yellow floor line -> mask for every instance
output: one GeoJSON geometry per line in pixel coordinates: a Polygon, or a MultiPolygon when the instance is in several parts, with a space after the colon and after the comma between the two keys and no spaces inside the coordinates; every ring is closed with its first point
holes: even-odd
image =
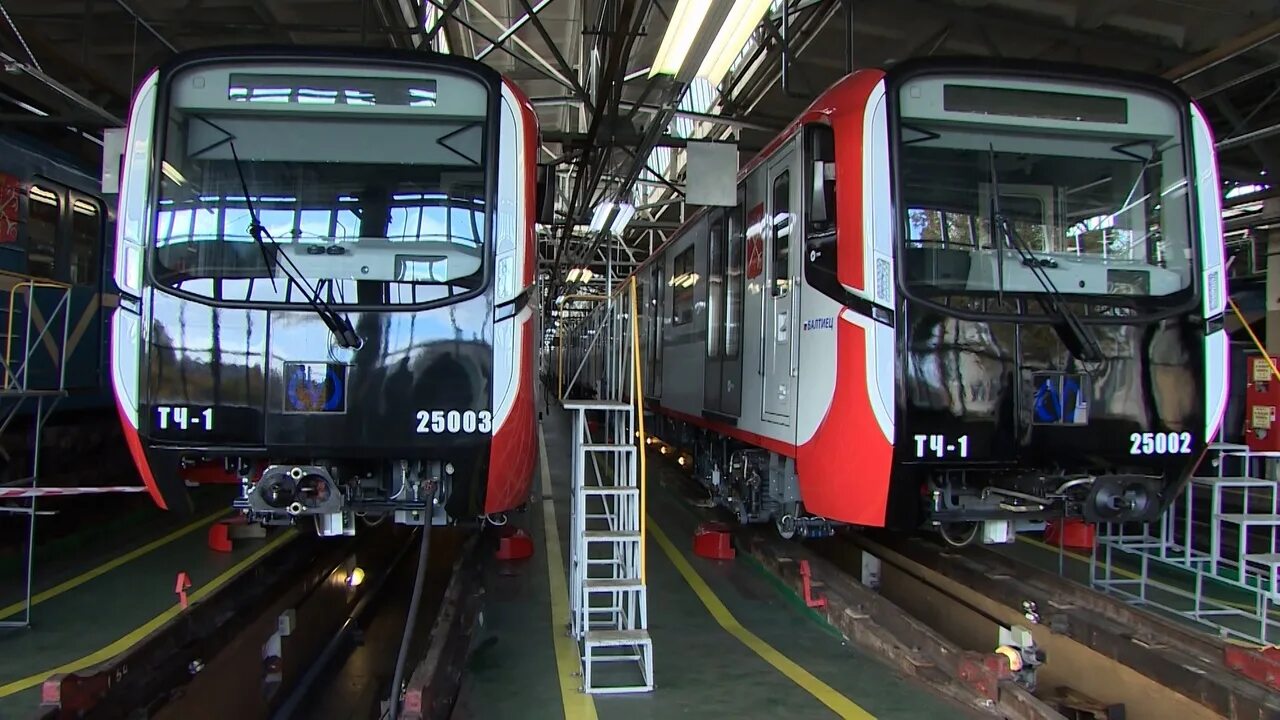
{"type": "MultiPolygon", "coordinates": [[[[1056,553],[1061,549],[1057,546],[1019,534],[1016,537],[1018,541],[1042,549],[1056,553]]],[[[1246,604],[1233,601],[1215,599],[1213,602],[1244,611],[1255,611],[1254,607],[1246,604]]],[[[1134,580],[1142,579],[1139,574],[1112,565],[1111,571],[1116,574],[1127,579],[1134,580]]],[[[1153,586],[1174,593],[1176,591],[1187,592],[1186,588],[1178,588],[1152,579],[1148,577],[1147,582],[1153,586]]],[[[1087,564],[1091,561],[1091,557],[1061,547],[1062,554],[1087,564]]],[[[1273,610],[1269,610],[1268,615],[1274,617],[1280,617],[1280,612],[1273,610]]]]}
{"type": "MultiPolygon", "coordinates": [[[[73,673],[103,663],[124,652],[184,611],[177,603],[121,638],[85,656],[62,665],[0,686],[0,698],[8,696],[39,685],[51,675],[73,673]]],[[[297,537],[298,530],[290,528],[207,583],[202,585],[189,594],[189,602],[196,603],[211,594],[275,549],[297,537]]]]}
{"type": "Polygon", "coordinates": [[[744,644],[777,670],[800,686],[841,717],[863,720],[874,720],[874,716],[794,662],[741,625],[650,516],[648,520],[649,532],[720,626],[744,644]]]}
{"type": "Polygon", "coordinates": [[[554,503],[551,477],[544,433],[539,425],[539,441],[541,461],[544,525],[543,531],[548,567],[552,616],[552,630],[559,683],[565,720],[597,720],[597,715],[593,697],[579,690],[580,686],[574,675],[581,672],[581,665],[577,643],[566,633],[570,620],[566,572],[563,564],[554,503]]]}
{"type": "MultiPolygon", "coordinates": [[[[229,508],[222,508],[217,511],[170,533],[81,574],[34,595],[31,602],[34,606],[74,588],[111,571],[135,559],[151,552],[177,539],[208,525],[229,512],[229,508]]],[[[25,603],[21,601],[0,609],[0,620],[24,611],[25,603]]]]}

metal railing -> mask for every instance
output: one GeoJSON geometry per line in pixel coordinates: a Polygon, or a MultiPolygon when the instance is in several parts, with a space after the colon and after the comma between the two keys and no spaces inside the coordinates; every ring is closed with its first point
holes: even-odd
{"type": "Polygon", "coordinates": [[[25,627],[30,626],[35,557],[35,537],[41,454],[44,425],[60,400],[66,396],[67,341],[70,333],[71,287],[65,284],[29,279],[18,283],[11,289],[7,308],[5,352],[0,361],[0,368],[3,372],[3,387],[0,391],[0,437],[4,434],[29,405],[35,403],[32,418],[33,442],[30,459],[30,476],[4,482],[5,488],[25,490],[15,506],[0,507],[1,514],[26,516],[28,522],[22,620],[0,620],[0,627],[25,627]],[[38,376],[33,382],[31,369],[34,359],[42,348],[48,352],[51,362],[57,365],[56,379],[46,376],[50,382],[42,385],[38,376]],[[23,315],[21,357],[14,358],[19,294],[27,299],[23,315]],[[41,289],[57,300],[48,317],[43,316],[38,302],[41,289]],[[61,323],[60,342],[53,339],[60,317],[61,323]]]}

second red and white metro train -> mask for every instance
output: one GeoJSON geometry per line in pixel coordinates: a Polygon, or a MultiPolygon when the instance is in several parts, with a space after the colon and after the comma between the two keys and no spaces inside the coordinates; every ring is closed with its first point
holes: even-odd
{"type": "Polygon", "coordinates": [[[666,440],[694,450],[695,473],[715,500],[746,522],[774,522],[784,537],[826,535],[836,524],[938,528],[951,543],[1008,541],[1021,521],[1071,516],[1096,521],[1153,520],[1181,490],[1220,424],[1226,401],[1225,288],[1218,179],[1210,127],[1190,97],[1161,79],[1087,67],[932,58],[850,74],[831,87],[739,173],[736,207],[701,209],[637,271],[644,384],[651,429],[666,440]]]}

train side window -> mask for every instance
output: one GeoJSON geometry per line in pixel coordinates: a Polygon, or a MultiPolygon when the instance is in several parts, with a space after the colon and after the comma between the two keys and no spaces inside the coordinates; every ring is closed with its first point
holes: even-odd
{"type": "Polygon", "coordinates": [[[772,221],[773,239],[772,274],[773,286],[772,293],[775,297],[787,295],[789,288],[789,246],[791,237],[792,221],[790,210],[790,171],[785,171],[775,178],[773,185],[773,217],[772,221]]]}
{"type": "Polygon", "coordinates": [[[69,262],[70,272],[69,282],[76,285],[95,285],[98,279],[99,254],[103,238],[103,214],[101,204],[95,200],[82,197],[72,196],[71,234],[69,262]]]}
{"type": "Polygon", "coordinates": [[[27,271],[30,276],[54,279],[57,262],[58,229],[61,210],[61,199],[58,192],[33,184],[29,189],[28,217],[26,225],[27,239],[27,271]]]}
{"type": "Polygon", "coordinates": [[[727,269],[725,280],[725,314],[724,357],[734,360],[739,355],[741,343],[741,330],[743,267],[745,221],[743,196],[739,192],[738,205],[733,209],[734,217],[733,226],[728,234],[727,269]]]}
{"type": "Polygon", "coordinates": [[[724,217],[719,217],[711,223],[708,247],[707,274],[708,283],[707,294],[707,340],[706,351],[708,357],[717,357],[720,351],[722,328],[724,324],[724,313],[722,291],[724,280],[724,217]]]}
{"type": "Polygon", "coordinates": [[[694,263],[694,245],[675,257],[671,283],[673,291],[672,312],[672,324],[677,326],[686,324],[692,321],[694,312],[694,288],[698,279],[694,263]]]}

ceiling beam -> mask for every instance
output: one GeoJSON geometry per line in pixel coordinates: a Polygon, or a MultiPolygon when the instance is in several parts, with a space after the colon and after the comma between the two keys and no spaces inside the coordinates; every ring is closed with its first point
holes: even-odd
{"type": "Polygon", "coordinates": [[[1275,39],[1280,36],[1280,18],[1251,31],[1227,41],[1214,48],[1171,69],[1165,73],[1165,77],[1179,83],[1183,82],[1209,69],[1246,53],[1275,39]]]}

